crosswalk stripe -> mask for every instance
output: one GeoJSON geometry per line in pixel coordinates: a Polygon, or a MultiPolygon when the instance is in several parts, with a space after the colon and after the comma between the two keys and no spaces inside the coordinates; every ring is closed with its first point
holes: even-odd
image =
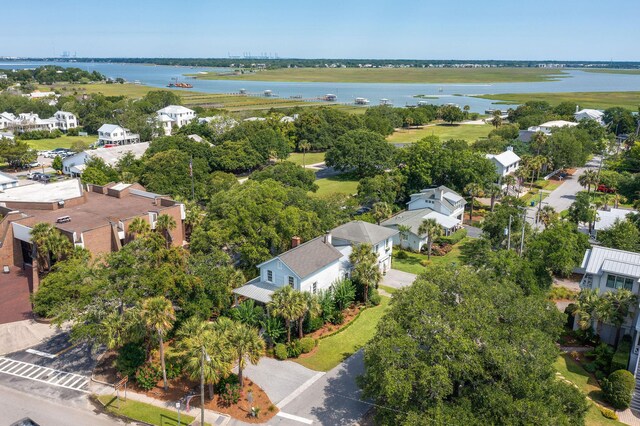
{"type": "Polygon", "coordinates": [[[87,377],[77,374],[69,373],[34,364],[27,363],[10,359],[4,357],[0,357],[0,373],[2,373],[40,382],[50,385],[74,390],[85,393],[90,393],[85,387],[90,383],[87,377]]]}

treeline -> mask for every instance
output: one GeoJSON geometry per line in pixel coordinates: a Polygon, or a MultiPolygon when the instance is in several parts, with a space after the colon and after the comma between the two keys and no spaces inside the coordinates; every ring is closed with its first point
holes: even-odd
{"type": "Polygon", "coordinates": [[[104,81],[107,77],[96,71],[91,72],[75,67],[65,67],[54,65],[46,65],[33,69],[23,69],[19,70],[5,69],[1,69],[0,74],[7,74],[7,79],[0,80],[5,88],[14,83],[26,84],[30,83],[45,84],[51,84],[59,82],[86,83],[100,81],[104,81]]]}
{"type": "MultiPolygon", "coordinates": [[[[357,67],[362,64],[370,64],[375,67],[390,65],[396,66],[403,65],[414,67],[443,66],[447,67],[465,64],[480,65],[488,65],[498,67],[536,67],[540,64],[554,64],[561,62],[568,67],[580,68],[585,67],[610,68],[639,68],[640,64],[636,62],[626,62],[592,61],[588,63],[573,61],[552,61],[546,60],[538,61],[530,60],[526,61],[510,60],[428,60],[406,59],[339,59],[323,58],[313,59],[291,58],[166,58],[77,58],[73,61],[82,62],[113,63],[137,63],[162,65],[183,66],[221,67],[240,66],[249,67],[257,63],[264,64],[270,68],[303,67],[322,67],[326,64],[339,64],[349,67],[357,67]]],[[[35,58],[27,60],[36,60],[66,62],[57,58],[35,58]]]]}

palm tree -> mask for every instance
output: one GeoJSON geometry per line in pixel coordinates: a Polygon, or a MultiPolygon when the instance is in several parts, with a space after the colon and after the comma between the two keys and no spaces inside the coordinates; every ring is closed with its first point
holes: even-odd
{"type": "Polygon", "coordinates": [[[501,111],[497,110],[496,109],[493,113],[493,116],[491,122],[493,126],[497,128],[501,126],[502,124],[502,120],[501,111]]]}
{"type": "Polygon", "coordinates": [[[490,185],[486,187],[484,191],[486,196],[489,196],[491,200],[490,209],[492,213],[494,211],[495,203],[497,198],[502,192],[502,190],[500,186],[493,184],[490,185]]]}
{"type": "Polygon", "coordinates": [[[432,246],[433,240],[443,234],[443,230],[441,226],[437,222],[434,218],[423,220],[418,230],[419,235],[424,235],[427,237],[428,257],[429,261],[431,256],[432,246]]]}
{"type": "Polygon", "coordinates": [[[620,194],[616,192],[613,196],[613,200],[614,208],[616,208],[617,209],[621,200],[621,196],[620,194]]]}
{"type": "Polygon", "coordinates": [[[166,248],[170,247],[172,239],[170,232],[176,228],[176,223],[175,219],[171,216],[166,214],[163,214],[158,216],[156,224],[156,230],[164,236],[166,244],[166,248]]]}
{"type": "Polygon", "coordinates": [[[400,234],[401,238],[400,243],[400,247],[404,249],[403,241],[407,241],[409,233],[411,232],[411,227],[406,225],[399,225],[398,228],[397,228],[400,234]]]}
{"type": "Polygon", "coordinates": [[[363,243],[353,247],[352,252],[349,257],[349,260],[352,265],[352,279],[362,285],[364,290],[363,301],[367,304],[368,298],[369,288],[377,286],[382,277],[377,260],[377,254],[373,252],[373,248],[371,244],[363,243]]]}
{"type": "Polygon", "coordinates": [[[214,398],[214,385],[222,378],[227,376],[231,369],[233,360],[230,343],[227,336],[218,330],[212,322],[204,321],[197,317],[191,317],[184,322],[176,334],[178,355],[183,359],[186,372],[192,380],[199,380],[204,372],[204,381],[208,384],[210,400],[214,398]],[[209,357],[203,364],[203,349],[209,357]]]}
{"type": "Polygon", "coordinates": [[[378,202],[373,205],[371,213],[374,220],[376,220],[377,225],[380,225],[381,221],[385,219],[391,215],[391,209],[389,205],[385,202],[378,202]]]}
{"type": "Polygon", "coordinates": [[[574,316],[578,317],[578,325],[582,330],[586,330],[593,326],[593,322],[596,318],[596,307],[599,301],[598,295],[598,291],[594,289],[582,289],[579,294],[576,303],[576,308],[573,313],[574,316]]]}
{"type": "Polygon", "coordinates": [[[553,223],[558,220],[559,216],[553,207],[549,205],[546,205],[540,209],[539,219],[544,225],[546,229],[548,227],[553,223]]]}
{"type": "Polygon", "coordinates": [[[531,141],[532,148],[533,146],[536,151],[536,155],[539,155],[542,149],[546,146],[548,137],[545,133],[541,132],[537,132],[532,136],[531,141]]]}
{"type": "Polygon", "coordinates": [[[299,338],[301,339],[304,337],[303,332],[303,322],[308,312],[310,316],[317,316],[321,314],[321,309],[318,296],[314,294],[308,292],[300,293],[300,294],[304,302],[305,309],[304,309],[303,313],[298,320],[298,324],[299,338]]]}
{"type": "Polygon", "coordinates": [[[140,217],[135,217],[129,225],[128,230],[131,241],[138,235],[143,235],[150,232],[150,227],[147,221],[140,217]]]}
{"type": "Polygon", "coordinates": [[[510,174],[508,175],[507,175],[502,178],[502,182],[506,185],[506,191],[507,195],[508,195],[511,188],[514,187],[517,182],[515,177],[511,174],[510,174]]]}
{"type": "Polygon", "coordinates": [[[299,148],[302,152],[303,154],[303,168],[306,168],[305,160],[306,152],[308,152],[311,148],[311,144],[306,140],[302,140],[299,144],[299,148]]]}
{"type": "Polygon", "coordinates": [[[149,298],[142,301],[140,312],[141,318],[147,330],[156,333],[159,343],[159,351],[163,378],[164,388],[165,392],[168,388],[164,354],[164,337],[171,329],[175,320],[175,312],[171,302],[162,295],[157,297],[149,298]]]}
{"type": "Polygon", "coordinates": [[[185,205],[185,217],[184,221],[185,227],[185,235],[187,240],[190,240],[190,237],[194,229],[200,225],[201,225],[204,220],[205,214],[201,206],[196,202],[192,200],[185,200],[181,202],[185,205]]]}
{"type": "Polygon", "coordinates": [[[73,247],[69,239],[60,233],[60,231],[48,223],[41,222],[34,225],[30,233],[32,242],[35,246],[39,271],[48,270],[52,267],[52,253],[55,260],[61,260],[72,251],[73,247]]]}
{"type": "Polygon", "coordinates": [[[265,342],[259,335],[257,329],[241,323],[236,323],[229,335],[232,351],[238,361],[238,378],[240,387],[243,388],[243,370],[246,366],[248,361],[254,365],[258,363],[265,350],[265,342]]]}
{"type": "Polygon", "coordinates": [[[597,185],[598,181],[598,173],[594,170],[585,170],[582,174],[578,179],[580,185],[587,188],[588,194],[590,194],[592,184],[593,185],[597,185]]]}
{"type": "Polygon", "coordinates": [[[481,197],[483,194],[483,190],[482,186],[476,183],[471,183],[464,187],[464,192],[471,197],[469,221],[472,222],[473,212],[474,202],[476,197],[481,197]]]}
{"type": "Polygon", "coordinates": [[[285,286],[275,290],[271,297],[271,301],[268,306],[273,315],[280,316],[285,320],[285,326],[287,330],[287,343],[290,343],[291,339],[291,322],[297,320],[305,309],[302,299],[297,295],[295,290],[289,286],[285,286]]]}
{"type": "Polygon", "coordinates": [[[637,296],[627,289],[618,289],[618,290],[605,293],[603,297],[607,302],[605,305],[609,311],[607,316],[609,321],[616,327],[616,334],[614,344],[614,346],[617,350],[622,326],[630,313],[631,307],[637,303],[637,296]]]}

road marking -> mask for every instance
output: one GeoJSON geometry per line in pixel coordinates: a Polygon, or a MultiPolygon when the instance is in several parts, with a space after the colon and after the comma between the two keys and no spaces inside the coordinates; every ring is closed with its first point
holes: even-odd
{"type": "Polygon", "coordinates": [[[285,413],[281,411],[276,414],[276,415],[281,417],[299,422],[306,424],[313,424],[313,421],[302,417],[286,413],[285,413]]]}
{"type": "Polygon", "coordinates": [[[307,389],[314,383],[322,377],[326,373],[320,372],[313,376],[277,404],[275,405],[280,409],[281,409],[298,396],[307,389]]]}
{"type": "Polygon", "coordinates": [[[54,355],[54,357],[61,356],[59,355],[63,354],[68,351],[76,347],[82,343],[80,342],[75,344],[74,344],[66,348],[61,350],[54,355]]]}
{"type": "Polygon", "coordinates": [[[35,349],[27,349],[25,352],[39,356],[44,357],[51,359],[53,359],[57,357],[57,354],[52,354],[45,352],[40,351],[35,349]]]}
{"type": "Polygon", "coordinates": [[[85,393],[89,393],[88,388],[89,381],[87,377],[82,375],[65,372],[38,365],[10,359],[4,357],[0,357],[0,373],[6,374],[43,383],[53,386],[69,389],[85,393]]]}

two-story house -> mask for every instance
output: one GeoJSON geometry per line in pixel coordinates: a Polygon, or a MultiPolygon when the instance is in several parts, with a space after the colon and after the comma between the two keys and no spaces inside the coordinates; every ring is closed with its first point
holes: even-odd
{"type": "Polygon", "coordinates": [[[189,123],[197,117],[195,111],[185,107],[177,105],[170,105],[157,111],[157,120],[165,135],[171,135],[173,128],[180,128],[189,123]]]}
{"type": "MultiPolygon", "coordinates": [[[[626,288],[636,295],[640,294],[640,253],[631,252],[598,246],[586,250],[581,266],[583,274],[580,284],[580,289],[595,289],[600,294],[626,288]]],[[[632,315],[625,322],[622,327],[622,335],[629,334],[632,338],[632,351],[629,363],[630,370],[635,371],[640,350],[639,338],[640,334],[640,311],[637,306],[633,306],[632,315]]],[[[600,337],[601,341],[612,344],[615,340],[616,330],[615,326],[605,323],[600,326],[600,337]]]]}
{"type": "Polygon", "coordinates": [[[126,145],[140,142],[140,137],[138,134],[132,133],[128,130],[118,125],[110,124],[103,124],[98,130],[98,146],[111,145],[126,145]]]}
{"type": "Polygon", "coordinates": [[[497,183],[505,187],[503,181],[504,177],[515,172],[520,167],[521,158],[513,151],[513,147],[509,146],[505,151],[497,155],[491,154],[486,154],[486,158],[492,161],[499,177],[497,183]]]}
{"type": "Polygon", "coordinates": [[[425,189],[416,194],[412,194],[410,200],[407,204],[407,210],[401,212],[380,224],[383,226],[398,231],[401,226],[410,228],[408,232],[397,233],[393,238],[393,244],[419,252],[428,242],[426,236],[419,233],[419,228],[424,220],[433,219],[442,227],[445,235],[449,235],[462,226],[463,215],[466,202],[463,197],[445,186],[425,189]]]}
{"type": "Polygon", "coordinates": [[[352,266],[349,260],[353,245],[365,243],[371,244],[378,257],[378,265],[382,273],[390,269],[392,250],[392,238],[397,232],[377,225],[359,221],[353,221],[336,228],[324,235],[301,244],[298,237],[293,237],[291,249],[259,265],[259,275],[242,286],[233,290],[234,296],[248,298],[264,304],[269,303],[273,292],[287,284],[298,291],[314,293],[330,288],[336,281],[350,276],[352,266]]]}
{"type": "Polygon", "coordinates": [[[78,122],[77,118],[73,113],[64,111],[57,111],[54,115],[56,122],[56,127],[62,131],[66,133],[69,129],[78,128],[78,122]]]}

